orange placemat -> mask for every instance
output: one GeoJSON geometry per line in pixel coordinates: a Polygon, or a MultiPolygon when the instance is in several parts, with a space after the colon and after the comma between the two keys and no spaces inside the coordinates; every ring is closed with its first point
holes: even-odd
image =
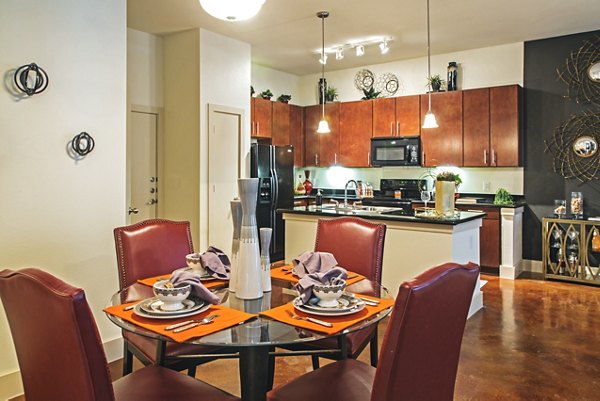
{"type": "Polygon", "coordinates": [[[104,312],[111,314],[143,328],[172,339],[177,342],[184,342],[192,338],[197,337],[205,336],[242,323],[256,316],[256,315],[243,312],[219,305],[213,305],[206,311],[193,315],[181,318],[167,319],[149,319],[136,315],[133,310],[124,311],[126,306],[135,304],[140,301],[130,303],[112,306],[104,309],[104,312]],[[165,330],[166,326],[194,319],[201,319],[216,314],[220,315],[209,324],[205,324],[177,333],[165,330]]]}
{"type": "Polygon", "coordinates": [[[284,323],[318,332],[329,334],[335,334],[380,312],[393,306],[394,300],[381,299],[372,297],[368,297],[371,299],[377,299],[380,303],[376,306],[372,306],[366,305],[364,309],[354,314],[342,316],[325,316],[309,314],[299,311],[290,303],[260,313],[261,315],[266,316],[284,323]],[[334,324],[331,328],[320,325],[309,321],[294,319],[290,316],[290,312],[302,317],[311,317],[334,324]]]}
{"type": "MultiPolygon", "coordinates": [[[[271,277],[274,279],[286,281],[294,284],[299,281],[298,277],[292,274],[291,270],[293,266],[291,264],[271,269],[271,277]]],[[[350,285],[365,279],[365,276],[355,273],[351,271],[347,271],[348,277],[349,277],[346,281],[346,285],[350,285]]]]}
{"type": "MultiPolygon", "coordinates": [[[[202,281],[202,284],[208,289],[222,287],[228,285],[229,281],[225,280],[216,279],[214,280],[210,280],[202,281]]],[[[171,274],[162,275],[138,280],[139,283],[152,287],[156,281],[168,279],[171,277],[171,274]]]]}

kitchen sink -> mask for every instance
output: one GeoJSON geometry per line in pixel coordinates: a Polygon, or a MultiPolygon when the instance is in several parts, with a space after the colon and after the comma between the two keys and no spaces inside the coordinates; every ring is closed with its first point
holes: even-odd
{"type": "Polygon", "coordinates": [[[358,215],[365,214],[379,214],[393,211],[398,210],[397,208],[374,206],[347,206],[349,207],[330,205],[324,205],[321,209],[330,210],[334,210],[339,213],[348,214],[354,214],[358,215]]]}

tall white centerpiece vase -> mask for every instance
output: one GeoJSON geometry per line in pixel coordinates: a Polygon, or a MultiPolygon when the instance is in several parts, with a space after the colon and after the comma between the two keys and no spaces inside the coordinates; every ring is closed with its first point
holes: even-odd
{"type": "Polygon", "coordinates": [[[262,282],[263,292],[269,292],[272,288],[271,284],[270,265],[271,267],[269,249],[272,236],[272,228],[261,228],[260,231],[261,258],[262,278],[262,282]]]}
{"type": "Polygon", "coordinates": [[[454,181],[436,181],[435,186],[435,206],[437,214],[441,216],[450,217],[454,214],[454,206],[456,185],[454,181]]]}
{"type": "Polygon", "coordinates": [[[238,267],[238,263],[240,244],[239,244],[242,219],[242,207],[240,199],[236,198],[230,202],[233,226],[231,261],[229,288],[230,292],[235,292],[237,284],[238,267]]]}
{"type": "Polygon", "coordinates": [[[256,208],[258,188],[258,178],[248,178],[246,179],[238,179],[238,191],[242,207],[242,220],[240,232],[238,261],[237,270],[236,297],[242,299],[256,299],[262,297],[263,293],[262,286],[262,273],[260,256],[258,230],[256,220],[256,208]]]}

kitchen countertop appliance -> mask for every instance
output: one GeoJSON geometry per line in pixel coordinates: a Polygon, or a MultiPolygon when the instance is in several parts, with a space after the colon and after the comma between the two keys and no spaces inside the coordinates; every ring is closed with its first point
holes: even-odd
{"type": "Polygon", "coordinates": [[[380,190],[376,192],[375,196],[371,198],[362,198],[362,204],[368,206],[379,206],[399,208],[396,214],[401,215],[413,215],[412,200],[421,202],[420,192],[427,190],[427,181],[416,179],[380,179],[380,190]]]}

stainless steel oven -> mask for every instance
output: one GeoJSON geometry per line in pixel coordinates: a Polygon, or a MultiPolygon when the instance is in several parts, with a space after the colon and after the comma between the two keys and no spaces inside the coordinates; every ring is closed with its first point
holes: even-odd
{"type": "Polygon", "coordinates": [[[402,137],[380,138],[371,138],[371,166],[377,167],[382,166],[420,166],[421,161],[420,158],[421,153],[420,148],[420,137],[402,137]]]}

